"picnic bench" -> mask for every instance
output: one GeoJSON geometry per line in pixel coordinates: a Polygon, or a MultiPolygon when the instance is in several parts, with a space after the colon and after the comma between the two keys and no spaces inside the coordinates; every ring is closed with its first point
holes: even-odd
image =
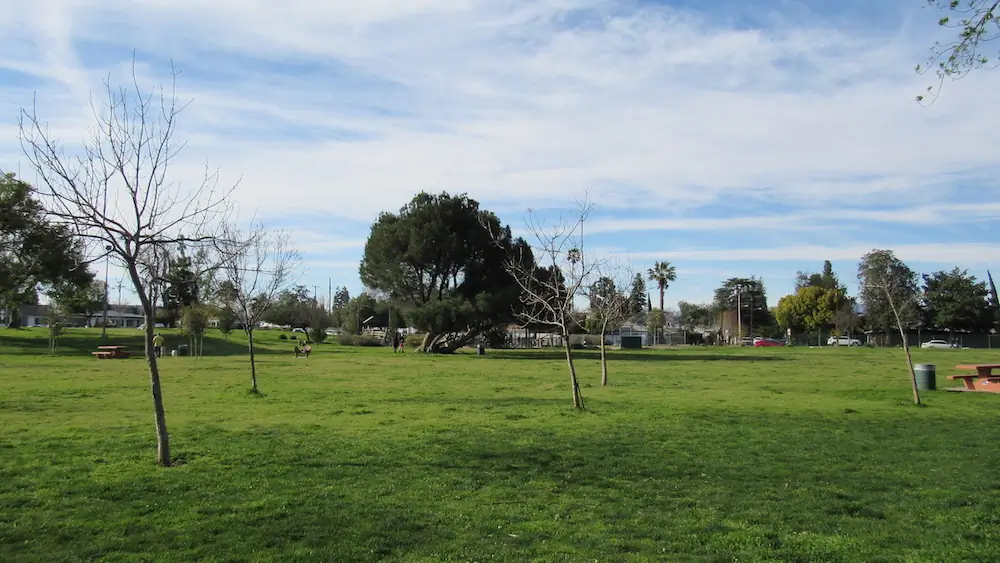
{"type": "Polygon", "coordinates": [[[98,350],[92,353],[97,359],[122,359],[131,357],[130,356],[126,346],[117,346],[108,345],[104,346],[98,346],[98,350]]]}
{"type": "Polygon", "coordinates": [[[975,392],[985,392],[1000,393],[1000,374],[993,375],[993,369],[1000,369],[1000,364],[966,364],[955,366],[955,369],[973,371],[977,373],[969,373],[950,375],[946,377],[951,380],[963,380],[964,387],[949,388],[948,391],[975,392]]]}

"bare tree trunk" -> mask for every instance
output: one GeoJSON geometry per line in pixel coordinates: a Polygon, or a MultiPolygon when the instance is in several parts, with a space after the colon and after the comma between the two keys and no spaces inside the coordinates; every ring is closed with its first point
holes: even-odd
{"type": "Polygon", "coordinates": [[[602,387],[606,387],[608,384],[608,371],[607,366],[606,343],[607,322],[602,325],[600,337],[601,338],[600,345],[601,370],[602,374],[601,379],[601,383],[602,387]]]}
{"type": "Polygon", "coordinates": [[[897,322],[897,327],[901,336],[901,338],[911,379],[914,403],[920,405],[921,401],[911,354],[905,332],[898,312],[891,297],[887,292],[889,303],[897,322]]]}
{"type": "Polygon", "coordinates": [[[570,344],[568,331],[563,330],[563,335],[564,349],[566,356],[567,364],[569,369],[573,394],[573,403],[575,408],[580,410],[585,409],[584,402],[577,378],[570,344]]]}
{"type": "Polygon", "coordinates": [[[171,463],[169,436],[166,423],[157,358],[153,343],[155,327],[155,309],[153,303],[141,288],[144,287],[137,269],[132,265],[129,269],[129,273],[136,288],[140,289],[138,295],[145,314],[144,341],[144,350],[150,376],[151,393],[154,405],[154,418],[157,440],[157,463],[164,467],[169,467],[171,463]]]}
{"type": "Polygon", "coordinates": [[[252,330],[247,330],[249,350],[250,360],[251,364],[252,386],[252,392],[258,392],[256,376],[255,365],[255,353],[253,337],[252,330]]]}
{"type": "Polygon", "coordinates": [[[903,345],[909,371],[910,371],[913,394],[915,404],[919,405],[921,404],[921,400],[915,374],[914,366],[911,355],[910,349],[904,333],[903,335],[901,329],[901,334],[903,338],[903,345]]]}

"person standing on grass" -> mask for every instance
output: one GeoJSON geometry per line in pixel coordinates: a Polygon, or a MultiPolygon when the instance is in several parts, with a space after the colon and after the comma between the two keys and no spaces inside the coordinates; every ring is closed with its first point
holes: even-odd
{"type": "Polygon", "coordinates": [[[162,357],[162,355],[164,344],[164,340],[163,336],[158,332],[153,339],[153,343],[154,351],[157,357],[162,357]]]}

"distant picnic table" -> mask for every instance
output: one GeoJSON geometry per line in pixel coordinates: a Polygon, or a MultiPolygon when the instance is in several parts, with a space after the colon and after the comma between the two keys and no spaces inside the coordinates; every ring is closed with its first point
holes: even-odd
{"type": "Polygon", "coordinates": [[[959,370],[974,371],[975,373],[956,374],[947,376],[948,379],[955,380],[962,380],[965,386],[958,388],[949,388],[948,391],[977,392],[983,392],[1000,393],[1000,374],[993,374],[993,370],[1000,369],[1000,364],[962,364],[954,367],[959,370]]]}
{"type": "Polygon", "coordinates": [[[98,350],[92,353],[97,359],[122,359],[131,357],[126,346],[121,346],[105,345],[107,346],[97,346],[98,350]]]}

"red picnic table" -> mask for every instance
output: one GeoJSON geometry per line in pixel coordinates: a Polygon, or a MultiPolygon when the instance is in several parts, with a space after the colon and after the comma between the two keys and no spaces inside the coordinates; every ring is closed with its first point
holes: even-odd
{"type": "Polygon", "coordinates": [[[1000,364],[964,364],[955,366],[955,369],[973,371],[977,373],[971,373],[951,375],[947,376],[948,379],[955,380],[963,380],[964,387],[949,388],[948,391],[976,392],[983,392],[1000,393],[1000,374],[993,375],[993,369],[1000,369],[1000,364]]]}

